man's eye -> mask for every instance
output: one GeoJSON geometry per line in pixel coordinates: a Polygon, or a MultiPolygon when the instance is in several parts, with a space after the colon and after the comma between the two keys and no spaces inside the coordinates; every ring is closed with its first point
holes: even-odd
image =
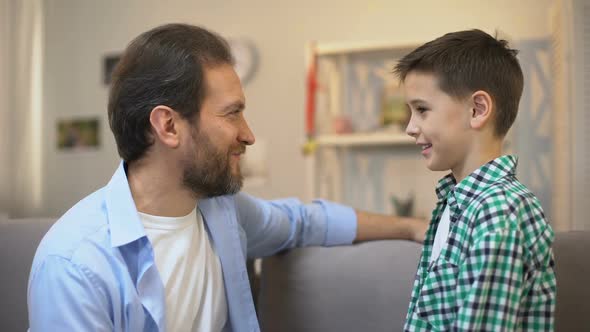
{"type": "Polygon", "coordinates": [[[416,108],[417,112],[422,113],[426,112],[427,110],[428,112],[428,108],[424,107],[418,107],[416,108]]]}

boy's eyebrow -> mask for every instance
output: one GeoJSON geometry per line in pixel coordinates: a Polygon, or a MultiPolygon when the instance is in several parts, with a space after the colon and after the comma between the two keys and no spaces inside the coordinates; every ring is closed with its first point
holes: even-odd
{"type": "Polygon", "coordinates": [[[414,99],[407,101],[407,104],[412,105],[423,103],[427,103],[428,102],[422,99],[416,98],[418,99],[414,99]]]}

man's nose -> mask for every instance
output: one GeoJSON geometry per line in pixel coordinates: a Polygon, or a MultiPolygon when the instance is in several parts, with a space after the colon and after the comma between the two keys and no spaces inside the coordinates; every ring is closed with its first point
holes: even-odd
{"type": "Polygon", "coordinates": [[[255,143],[255,137],[252,131],[247,123],[245,119],[243,119],[240,130],[239,137],[240,142],[241,142],[246,145],[251,145],[255,143]]]}

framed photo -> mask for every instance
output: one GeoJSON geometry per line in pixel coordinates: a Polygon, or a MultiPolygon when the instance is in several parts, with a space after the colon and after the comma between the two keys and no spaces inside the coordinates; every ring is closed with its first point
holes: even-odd
{"type": "Polygon", "coordinates": [[[106,55],[103,60],[103,80],[105,85],[109,85],[111,82],[112,74],[114,70],[115,67],[120,59],[121,55],[119,54],[112,54],[110,55],[106,55]]]}
{"type": "Polygon", "coordinates": [[[100,141],[99,137],[100,123],[98,118],[89,118],[85,119],[72,119],[58,120],[57,125],[57,147],[59,151],[78,150],[94,150],[98,149],[100,145],[100,141]]]}

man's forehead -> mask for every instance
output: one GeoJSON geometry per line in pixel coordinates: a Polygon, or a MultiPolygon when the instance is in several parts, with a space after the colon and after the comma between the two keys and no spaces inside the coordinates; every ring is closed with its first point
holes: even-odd
{"type": "Polygon", "coordinates": [[[234,104],[238,104],[245,105],[245,98],[240,80],[231,65],[227,64],[228,65],[220,65],[213,67],[209,67],[205,69],[205,82],[206,89],[205,100],[224,107],[234,104]]]}

